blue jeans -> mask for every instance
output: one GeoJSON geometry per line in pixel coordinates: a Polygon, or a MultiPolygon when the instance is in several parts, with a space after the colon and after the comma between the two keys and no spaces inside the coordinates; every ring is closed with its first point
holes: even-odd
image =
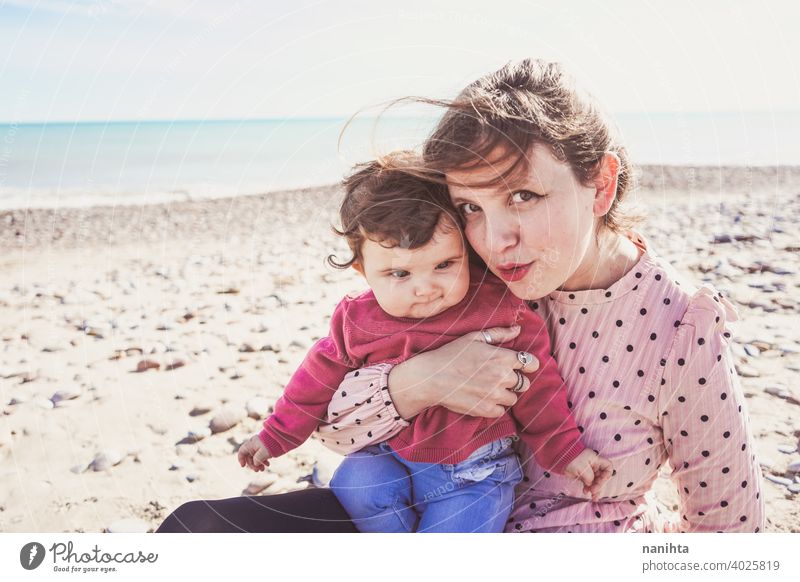
{"type": "Polygon", "coordinates": [[[411,462],[402,458],[385,442],[370,446],[346,457],[333,476],[330,486],[360,532],[502,532],[513,505],[515,485],[523,479],[519,460],[512,446],[512,437],[504,437],[479,448],[459,464],[439,464],[411,462]]]}

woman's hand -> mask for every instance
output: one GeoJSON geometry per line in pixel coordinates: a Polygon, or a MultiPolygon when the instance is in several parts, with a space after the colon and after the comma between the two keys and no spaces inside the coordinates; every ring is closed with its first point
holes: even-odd
{"type": "Polygon", "coordinates": [[[389,392],[398,413],[408,420],[430,406],[441,405],[457,413],[490,418],[500,417],[517,402],[518,395],[530,388],[529,380],[523,375],[523,386],[516,392],[511,391],[518,384],[518,370],[528,373],[538,370],[539,362],[535,359],[523,366],[518,357],[518,351],[492,346],[514,339],[520,332],[519,325],[509,328],[492,328],[468,334],[435,350],[419,354],[394,367],[389,374],[389,392]]]}

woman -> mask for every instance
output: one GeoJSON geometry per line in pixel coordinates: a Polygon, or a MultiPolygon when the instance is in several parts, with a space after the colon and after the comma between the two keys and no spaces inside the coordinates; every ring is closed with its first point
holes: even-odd
{"type": "MultiPolygon", "coordinates": [[[[465,233],[474,251],[517,297],[523,298],[546,319],[557,361],[568,388],[571,406],[587,445],[613,461],[616,470],[594,503],[574,483],[540,469],[524,445],[519,445],[526,476],[517,489],[515,505],[506,532],[760,531],[765,526],[758,468],[742,392],[728,353],[729,324],[737,318],[731,304],[708,286],[698,289],[681,280],[632,227],[619,206],[632,182],[627,155],[590,99],[577,92],[558,64],[527,60],[508,66],[471,84],[451,104],[424,148],[425,163],[446,175],[451,196],[466,221],[465,233]],[[645,496],[667,461],[680,494],[680,518],[667,521],[645,496]]],[[[395,366],[377,365],[348,376],[329,410],[329,424],[319,427],[326,444],[346,454],[389,438],[424,408],[437,405],[475,416],[496,417],[516,401],[517,353],[495,346],[514,336],[507,328],[476,332],[395,366]]],[[[281,495],[187,502],[170,515],[158,531],[356,531],[330,491],[318,488],[281,495]]]]}

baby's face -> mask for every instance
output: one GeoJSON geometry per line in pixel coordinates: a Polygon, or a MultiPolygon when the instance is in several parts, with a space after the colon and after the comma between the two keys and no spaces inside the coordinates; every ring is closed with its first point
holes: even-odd
{"type": "Polygon", "coordinates": [[[362,247],[363,265],[354,265],[365,277],[382,309],[392,316],[419,319],[433,316],[460,302],[466,295],[469,285],[469,275],[468,256],[463,244],[460,229],[451,228],[446,231],[438,227],[435,235],[429,243],[419,249],[387,248],[372,240],[366,240],[362,247]]]}

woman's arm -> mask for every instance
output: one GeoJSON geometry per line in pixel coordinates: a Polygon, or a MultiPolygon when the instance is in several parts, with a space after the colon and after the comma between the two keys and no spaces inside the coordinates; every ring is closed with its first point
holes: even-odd
{"type": "MultiPolygon", "coordinates": [[[[488,345],[482,332],[476,332],[453,341],[438,349],[423,353],[393,367],[388,364],[379,364],[349,373],[334,395],[328,410],[327,423],[318,427],[318,438],[329,448],[345,455],[391,437],[408,425],[419,412],[431,406],[440,405],[459,413],[492,418],[500,416],[517,401],[517,395],[506,389],[515,385],[517,380],[514,370],[521,367],[515,351],[488,345]]],[[[511,328],[494,328],[487,330],[494,343],[502,343],[516,337],[520,330],[511,328]]],[[[525,371],[536,371],[538,360],[526,366],[525,371]]],[[[522,392],[528,389],[529,383],[526,377],[522,392]]]]}
{"type": "Polygon", "coordinates": [[[672,478],[678,487],[681,501],[681,516],[680,531],[697,532],[758,532],[764,529],[764,503],[761,497],[761,473],[756,457],[743,395],[728,349],[731,333],[727,323],[736,319],[734,307],[707,287],[695,294],[679,328],[669,357],[659,398],[660,415],[664,441],[673,469],[672,478]]]}

